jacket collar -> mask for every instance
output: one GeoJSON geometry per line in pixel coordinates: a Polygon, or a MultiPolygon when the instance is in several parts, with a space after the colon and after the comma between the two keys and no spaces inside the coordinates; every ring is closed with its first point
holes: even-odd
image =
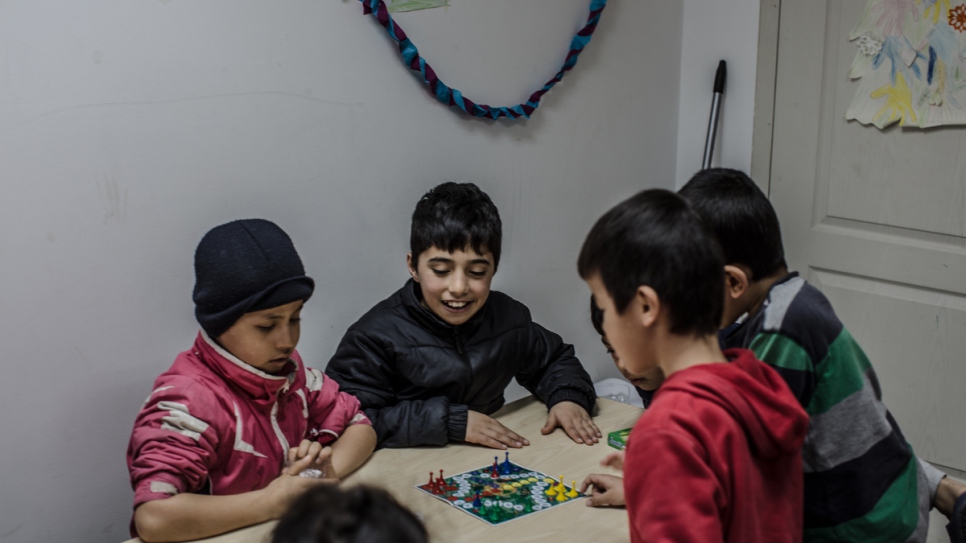
{"type": "Polygon", "coordinates": [[[765,301],[758,310],[753,314],[744,316],[734,323],[719,331],[719,341],[723,346],[732,347],[748,345],[751,339],[748,335],[756,332],[758,325],[758,320],[764,317],[765,308],[771,303],[772,293],[776,287],[800,276],[799,272],[790,272],[778,280],[769,288],[765,301]]]}
{"type": "Polygon", "coordinates": [[[413,279],[409,279],[403,288],[401,293],[403,304],[411,317],[418,323],[425,328],[440,336],[447,337],[452,336],[455,332],[465,336],[475,333],[480,327],[486,318],[489,311],[489,300],[464,324],[457,326],[447,323],[421,304],[422,296],[421,287],[413,279]]]}
{"type": "Polygon", "coordinates": [[[304,371],[300,371],[303,365],[297,352],[293,352],[288,364],[286,365],[287,373],[283,375],[271,375],[240,360],[215,342],[205,331],[200,330],[194,345],[194,352],[204,364],[226,381],[247,395],[257,404],[269,409],[280,395],[299,388],[305,381],[304,371]]]}

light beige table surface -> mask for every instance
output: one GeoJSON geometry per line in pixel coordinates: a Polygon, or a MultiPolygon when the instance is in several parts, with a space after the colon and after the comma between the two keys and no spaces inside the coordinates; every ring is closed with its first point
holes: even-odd
{"type": "MultiPolygon", "coordinates": [[[[595,543],[626,542],[629,538],[625,509],[586,508],[584,500],[577,500],[494,527],[413,487],[427,482],[429,472],[443,469],[446,476],[492,464],[494,455],[505,456],[500,451],[462,444],[451,444],[441,448],[386,449],[376,452],[364,466],[345,480],[346,485],[365,483],[386,488],[400,501],[423,519],[434,543],[488,542],[589,541],[595,543]]],[[[510,450],[510,460],[520,465],[555,477],[563,475],[568,486],[573,479],[579,484],[589,473],[613,473],[599,466],[600,459],[613,450],[606,444],[606,433],[632,426],[643,411],[639,408],[603,399],[598,400],[599,413],[594,419],[605,438],[595,446],[577,445],[559,429],[545,437],[539,432],[546,420],[546,407],[531,396],[509,404],[494,415],[500,422],[528,439],[531,446],[510,450]]],[[[200,541],[207,543],[269,543],[275,522],[269,522],[200,541]]],[[[125,543],[141,543],[138,538],[125,543]]]]}

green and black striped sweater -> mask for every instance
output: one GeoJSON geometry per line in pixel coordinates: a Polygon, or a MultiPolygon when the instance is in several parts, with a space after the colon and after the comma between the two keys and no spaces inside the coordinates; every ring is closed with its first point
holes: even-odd
{"type": "Polygon", "coordinates": [[[810,416],[809,429],[803,449],[805,542],[891,542],[924,541],[933,486],[925,473],[935,469],[918,461],[893,418],[883,403],[876,375],[866,355],[836,316],[827,297],[793,272],[773,285],[762,308],[723,338],[723,346],[748,348],[781,374],[810,416]]]}

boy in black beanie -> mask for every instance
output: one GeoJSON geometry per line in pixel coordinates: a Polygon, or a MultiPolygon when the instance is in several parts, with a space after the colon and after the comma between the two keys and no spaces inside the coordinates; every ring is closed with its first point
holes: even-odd
{"type": "Polygon", "coordinates": [[[257,218],[226,223],[209,231],[199,244],[195,256],[196,285],[194,289],[195,313],[202,328],[191,349],[180,354],[167,372],[159,376],[136,420],[128,450],[127,461],[135,496],[132,534],[146,541],[181,541],[199,539],[280,517],[291,502],[310,487],[326,480],[334,482],[355,470],[372,453],[376,437],[356,398],[339,390],[338,384],[305,365],[295,350],[300,334],[300,311],[315,289],[289,237],[275,224],[257,218]]]}

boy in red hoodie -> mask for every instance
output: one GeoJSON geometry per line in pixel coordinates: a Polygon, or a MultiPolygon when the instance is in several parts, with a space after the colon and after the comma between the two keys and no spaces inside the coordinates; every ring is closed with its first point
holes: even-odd
{"type": "Polygon", "coordinates": [[[577,270],[590,287],[598,307],[603,311],[603,328],[623,371],[638,375],[660,367],[667,379],[631,433],[624,463],[624,487],[633,542],[699,541],[704,542],[801,542],[802,532],[802,469],[801,448],[809,419],[781,377],[746,349],[720,350],[717,335],[723,304],[723,262],[719,245],[680,196],[665,190],[646,190],[613,208],[596,223],[583,244],[577,270]]]}

